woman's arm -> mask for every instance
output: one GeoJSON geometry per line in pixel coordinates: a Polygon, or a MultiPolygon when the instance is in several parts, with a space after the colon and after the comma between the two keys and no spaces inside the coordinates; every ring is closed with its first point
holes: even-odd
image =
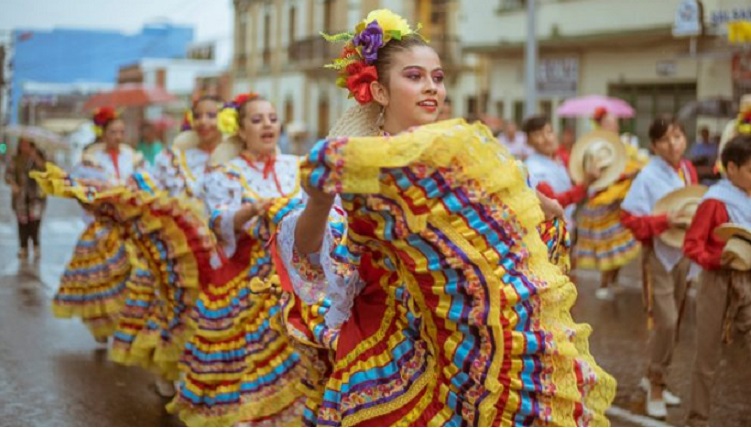
{"type": "Polygon", "coordinates": [[[296,224],[295,231],[295,249],[301,254],[307,255],[312,253],[316,253],[320,250],[329,216],[332,207],[334,202],[334,196],[322,192],[316,189],[305,187],[309,197],[308,201],[296,224]]]}

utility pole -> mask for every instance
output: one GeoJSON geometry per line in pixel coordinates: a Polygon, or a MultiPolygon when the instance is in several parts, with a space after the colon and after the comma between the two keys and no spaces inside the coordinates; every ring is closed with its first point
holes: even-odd
{"type": "Polygon", "coordinates": [[[3,115],[3,99],[5,87],[5,64],[6,48],[4,44],[0,44],[0,123],[4,117],[3,115]]]}
{"type": "Polygon", "coordinates": [[[525,117],[535,114],[537,110],[537,88],[536,86],[537,72],[538,50],[536,38],[536,0],[526,0],[527,16],[527,36],[525,54],[525,117]]]}

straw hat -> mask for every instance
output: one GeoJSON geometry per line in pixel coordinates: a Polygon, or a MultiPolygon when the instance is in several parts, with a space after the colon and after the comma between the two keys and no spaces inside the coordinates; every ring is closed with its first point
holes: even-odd
{"type": "Polygon", "coordinates": [[[350,137],[377,136],[381,134],[378,124],[381,107],[378,103],[373,102],[363,105],[356,104],[345,111],[345,112],[333,126],[328,135],[329,138],[340,137],[350,137]]]}
{"type": "Polygon", "coordinates": [[[185,151],[191,149],[197,148],[200,144],[200,140],[196,132],[192,130],[180,132],[174,139],[173,142],[172,147],[180,151],[185,151]]]}
{"type": "Polygon", "coordinates": [[[737,224],[727,223],[716,228],[714,232],[715,236],[726,242],[722,255],[722,260],[728,260],[727,265],[732,269],[742,271],[746,271],[751,270],[751,229],[737,224]]]}
{"type": "Polygon", "coordinates": [[[602,171],[600,177],[589,186],[595,190],[601,190],[616,182],[625,169],[628,158],[626,148],[617,134],[612,132],[601,130],[595,130],[578,139],[572,147],[569,164],[569,169],[572,180],[577,183],[584,182],[586,175],[586,171],[598,169],[602,171]]]}
{"type": "Polygon", "coordinates": [[[225,164],[240,155],[244,147],[244,143],[237,134],[224,139],[221,143],[218,144],[212,153],[209,161],[209,165],[214,166],[225,164]]]}
{"type": "Polygon", "coordinates": [[[669,229],[661,234],[659,237],[664,243],[672,247],[678,248],[682,248],[687,228],[690,224],[694,216],[703,196],[708,189],[706,186],[698,185],[692,185],[670,192],[656,202],[653,212],[656,215],[666,214],[670,212],[678,212],[677,220],[678,226],[669,229]]]}

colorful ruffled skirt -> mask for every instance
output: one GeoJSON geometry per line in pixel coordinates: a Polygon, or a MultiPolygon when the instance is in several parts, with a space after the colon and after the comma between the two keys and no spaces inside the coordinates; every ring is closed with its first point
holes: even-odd
{"type": "Polygon", "coordinates": [[[109,222],[93,221],[85,228],[74,249],[73,254],[63,274],[58,290],[53,298],[52,309],[55,316],[63,318],[80,317],[94,337],[101,340],[112,335],[115,331],[119,314],[125,300],[126,282],[131,270],[132,258],[132,250],[122,241],[122,229],[117,225],[109,222]]]}
{"type": "Polygon", "coordinates": [[[130,217],[128,223],[129,237],[134,243],[140,258],[127,284],[126,302],[122,311],[110,355],[114,361],[128,365],[138,365],[150,369],[166,379],[179,380],[178,364],[186,342],[192,333],[188,318],[196,300],[201,282],[206,281],[211,271],[211,259],[215,254],[216,243],[208,227],[208,221],[200,202],[190,198],[169,196],[158,191],[146,173],[134,174],[134,181],[139,184],[128,203],[139,207],[139,215],[130,217]]]}
{"type": "Polygon", "coordinates": [[[187,317],[204,274],[210,272],[210,260],[217,244],[208,228],[203,209],[192,201],[149,190],[119,186],[106,189],[97,189],[71,177],[62,170],[49,164],[45,172],[35,173],[34,177],[47,194],[72,198],[84,203],[91,214],[107,224],[117,225],[118,235],[112,239],[120,245],[127,245],[131,258],[128,271],[123,273],[118,293],[118,305],[111,309],[107,331],[114,336],[110,357],[117,362],[131,365],[135,364],[152,369],[161,375],[175,380],[179,377],[177,366],[186,339],[190,332],[187,326],[187,317]]]}
{"type": "Polygon", "coordinates": [[[574,255],[576,262],[576,267],[582,269],[595,269],[601,271],[610,271],[623,267],[638,257],[641,249],[640,245],[629,230],[622,225],[620,219],[620,206],[622,201],[629,189],[632,179],[625,179],[613,184],[610,188],[590,199],[580,210],[577,222],[577,241],[574,247],[574,255]]]}
{"type": "MultiPolygon", "coordinates": [[[[356,264],[361,290],[351,303],[349,318],[340,326],[333,363],[316,408],[305,414],[309,422],[324,426],[386,426],[606,425],[605,411],[615,396],[615,381],[596,364],[588,349],[589,326],[572,322],[570,309],[576,297],[576,288],[551,259],[536,227],[543,221],[539,203],[513,159],[483,125],[470,125],[458,120],[425,126],[393,137],[336,139],[320,142],[301,165],[304,179],[313,187],[341,195],[348,224],[346,238],[334,256],[342,263],[356,264]]],[[[298,329],[307,324],[298,310],[298,329]]]]}
{"type": "Polygon", "coordinates": [[[169,411],[177,414],[189,426],[231,426],[239,424],[281,426],[300,425],[305,397],[301,380],[305,374],[305,369],[281,324],[281,315],[279,279],[273,268],[267,243],[275,226],[284,213],[298,204],[297,200],[278,199],[271,207],[261,225],[253,234],[240,238],[233,257],[224,260],[222,266],[212,272],[209,281],[202,286],[191,315],[192,336],[186,344],[180,367],[183,374],[178,394],[168,407],[169,411]]]}

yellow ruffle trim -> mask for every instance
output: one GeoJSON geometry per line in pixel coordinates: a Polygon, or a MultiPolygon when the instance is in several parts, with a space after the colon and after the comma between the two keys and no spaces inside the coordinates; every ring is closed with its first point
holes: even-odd
{"type": "MultiPolygon", "coordinates": [[[[341,151],[341,171],[334,167],[323,187],[324,191],[361,194],[377,194],[401,204],[411,233],[426,233],[428,224],[441,230],[481,269],[490,289],[499,291],[488,296],[490,300],[488,321],[480,333],[481,346],[488,346],[489,333],[495,343],[504,343],[504,330],[500,320],[518,320],[514,307],[520,299],[514,288],[501,282],[506,270],[493,250],[459,218],[448,212],[443,204],[430,204],[417,188],[402,196],[394,183],[382,182],[381,169],[418,165],[434,168],[450,167],[453,176],[448,178],[476,191],[492,206],[501,207],[522,238],[521,247],[530,253],[523,273],[538,286],[538,294],[528,299],[535,308],[534,328],[552,336],[545,354],[540,356],[545,372],[544,391],[535,398],[545,412],[536,415],[540,423],[565,426],[586,424],[608,425],[604,412],[615,396],[615,380],[598,366],[589,352],[588,339],[591,329],[588,325],[574,323],[570,311],[576,297],[575,285],[548,260],[547,250],[535,228],[544,218],[534,192],[526,185],[523,174],[508,151],[497,143],[487,128],[479,124],[468,125],[459,119],[426,126],[392,137],[349,138],[341,151]],[[584,367],[586,395],[579,391],[574,371],[575,361],[584,367]],[[413,206],[430,206],[430,212],[414,215],[404,201],[407,197],[413,206]],[[581,419],[573,419],[581,403],[586,411],[581,419]],[[501,307],[501,294],[506,303],[501,307]]],[[[511,357],[510,386],[518,391],[507,396],[499,416],[497,408],[504,392],[499,379],[503,357],[496,352],[486,377],[481,380],[487,393],[478,409],[480,425],[489,426],[498,416],[502,425],[512,425],[520,402],[522,365],[518,358],[511,357]]],[[[382,404],[349,415],[340,422],[345,425],[361,423],[394,410],[424,389],[423,400],[395,424],[410,424],[420,416],[429,403],[446,403],[448,388],[441,388],[438,397],[432,396],[437,379],[452,373],[424,376],[410,386],[400,400],[382,404]]],[[[399,266],[399,280],[406,285],[423,319],[428,346],[438,344],[435,316],[445,319],[450,307],[439,307],[437,313],[427,306],[411,270],[399,266]]],[[[398,309],[389,301],[380,329],[336,362],[335,371],[342,371],[378,343],[394,343],[395,337],[386,337],[388,325],[398,309]]],[[[392,243],[411,257],[418,271],[425,270],[427,261],[421,253],[406,243],[392,243]]],[[[354,372],[376,366],[390,356],[387,351],[353,365],[354,372]]],[[[452,355],[459,345],[459,336],[448,340],[442,349],[431,349],[432,355],[452,355]]],[[[511,330],[512,354],[523,353],[525,338],[521,332],[511,330]]],[[[316,165],[307,161],[301,165],[304,181],[308,181],[316,165]]],[[[444,405],[434,422],[447,421],[453,411],[444,405]]],[[[340,383],[332,378],[328,386],[332,390],[340,390],[340,383]]],[[[426,373],[440,369],[431,358],[426,373]]],[[[381,283],[388,290],[399,284],[381,283]]],[[[447,260],[459,267],[461,260],[447,260]]],[[[479,398],[465,396],[470,403],[479,398]]],[[[439,370],[453,370],[450,365],[439,370]]],[[[352,208],[345,200],[345,209],[352,208]]]]}

